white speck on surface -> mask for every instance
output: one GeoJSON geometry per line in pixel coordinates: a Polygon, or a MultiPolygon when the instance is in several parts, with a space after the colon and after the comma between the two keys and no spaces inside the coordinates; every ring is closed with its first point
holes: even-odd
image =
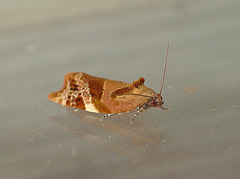
{"type": "Polygon", "coordinates": [[[72,156],[76,155],[76,149],[73,147],[72,146],[70,156],[72,156]]]}

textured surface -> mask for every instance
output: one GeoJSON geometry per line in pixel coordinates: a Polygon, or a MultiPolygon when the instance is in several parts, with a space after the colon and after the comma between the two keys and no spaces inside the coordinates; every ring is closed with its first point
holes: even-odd
{"type": "Polygon", "coordinates": [[[38,1],[36,2],[22,1],[21,4],[1,1],[0,42],[0,82],[0,178],[143,178],[239,178],[240,172],[240,121],[240,84],[239,80],[240,72],[240,22],[240,0],[220,1],[213,0],[207,1],[120,1],[105,1],[100,5],[95,3],[89,4],[83,1],[38,1]],[[73,71],[82,71],[93,75],[126,82],[131,82],[143,76],[146,80],[145,85],[158,92],[160,88],[167,43],[170,42],[169,58],[164,89],[162,94],[166,107],[171,107],[171,111],[151,109],[140,114],[133,125],[128,124],[133,114],[108,118],[100,123],[98,119],[101,115],[80,110],[75,111],[70,108],[55,104],[47,100],[47,95],[62,85],[63,74],[73,71]]]}

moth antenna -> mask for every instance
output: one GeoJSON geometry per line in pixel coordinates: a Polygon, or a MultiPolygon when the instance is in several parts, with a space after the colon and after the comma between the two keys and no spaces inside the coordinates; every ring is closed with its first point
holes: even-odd
{"type": "Polygon", "coordinates": [[[163,77],[161,86],[159,95],[161,96],[161,94],[163,87],[165,79],[166,68],[167,66],[168,53],[169,49],[169,44],[168,42],[167,49],[166,56],[164,70],[163,77]]]}
{"type": "Polygon", "coordinates": [[[146,95],[136,94],[120,94],[123,95],[133,95],[145,97],[152,98],[157,98],[155,97],[150,96],[146,95]]]}

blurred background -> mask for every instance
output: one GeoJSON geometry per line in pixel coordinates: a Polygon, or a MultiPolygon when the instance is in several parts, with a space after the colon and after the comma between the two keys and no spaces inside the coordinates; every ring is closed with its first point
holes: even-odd
{"type": "Polygon", "coordinates": [[[74,0],[10,1],[2,0],[0,4],[0,126],[0,178],[167,178],[239,178],[240,158],[240,62],[239,58],[240,52],[240,2],[236,0],[205,0],[201,1],[177,0],[105,0],[99,1],[74,0]],[[160,109],[150,109],[140,114],[132,126],[129,122],[134,114],[123,115],[106,118],[102,123],[98,120],[102,115],[66,107],[46,100],[50,92],[58,90],[62,87],[64,74],[70,72],[85,72],[95,76],[127,82],[131,82],[143,76],[146,80],[145,85],[158,92],[161,84],[167,44],[170,44],[165,84],[162,94],[166,107],[170,107],[172,111],[164,111],[160,109]]]}

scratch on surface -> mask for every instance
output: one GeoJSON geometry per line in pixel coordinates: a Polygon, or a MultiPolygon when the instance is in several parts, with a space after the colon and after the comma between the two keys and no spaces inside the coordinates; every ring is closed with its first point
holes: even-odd
{"type": "Polygon", "coordinates": [[[42,134],[36,130],[34,130],[35,133],[42,137],[46,139],[48,139],[48,137],[42,134]]]}
{"type": "Polygon", "coordinates": [[[28,138],[26,139],[33,144],[34,144],[34,141],[32,139],[28,138]]]}

